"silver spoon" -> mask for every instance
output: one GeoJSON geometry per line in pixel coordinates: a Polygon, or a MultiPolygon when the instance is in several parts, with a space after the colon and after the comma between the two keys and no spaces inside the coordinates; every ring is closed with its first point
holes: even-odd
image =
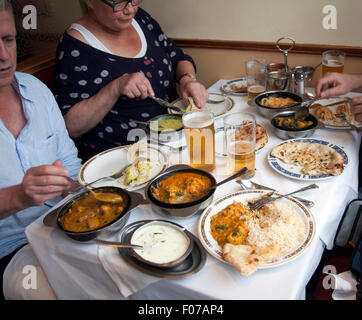
{"type": "Polygon", "coordinates": [[[210,191],[238,177],[247,173],[248,171],[249,170],[245,167],[243,168],[234,174],[227,178],[212,186],[203,191],[204,194],[206,194],[210,191]]]}
{"type": "Polygon", "coordinates": [[[131,248],[138,249],[143,248],[143,246],[131,244],[126,244],[114,241],[109,241],[97,239],[92,240],[97,244],[99,245],[106,246],[116,247],[125,248],[131,248]]]}
{"type": "Polygon", "coordinates": [[[294,118],[297,120],[303,120],[307,118],[309,114],[309,109],[307,107],[303,106],[304,107],[299,108],[297,112],[294,114],[294,118]]]}

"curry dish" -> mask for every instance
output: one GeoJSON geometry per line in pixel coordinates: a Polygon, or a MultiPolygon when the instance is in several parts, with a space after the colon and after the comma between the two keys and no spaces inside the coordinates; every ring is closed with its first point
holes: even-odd
{"type": "Polygon", "coordinates": [[[270,97],[268,98],[264,98],[262,99],[260,104],[265,107],[276,109],[277,108],[282,108],[291,106],[297,104],[298,102],[293,99],[289,97],[285,98],[277,97],[270,97]]]}
{"type": "MultiPolygon", "coordinates": [[[[119,201],[120,195],[115,193],[113,194],[108,192],[103,194],[106,194],[108,199],[112,194],[117,199],[116,203],[106,202],[97,200],[92,193],[91,193],[76,201],[75,201],[63,216],[58,219],[65,231],[80,232],[90,231],[103,226],[109,223],[119,216],[123,211],[125,207],[125,200],[119,201]]],[[[102,192],[97,192],[98,196],[102,194],[102,192]]]]}
{"type": "Polygon", "coordinates": [[[294,118],[296,117],[290,116],[292,117],[277,117],[275,118],[275,122],[276,126],[283,128],[290,129],[304,129],[313,125],[313,122],[309,120],[303,120],[294,118]]]}
{"type": "Polygon", "coordinates": [[[161,182],[159,187],[152,187],[152,193],[155,198],[160,201],[166,203],[175,204],[186,203],[194,201],[204,196],[204,192],[207,188],[211,187],[211,182],[209,178],[203,175],[195,173],[177,173],[167,178],[161,182]]]}
{"type": "Polygon", "coordinates": [[[267,210],[265,206],[260,209],[256,212],[251,211],[248,206],[244,206],[242,203],[234,201],[233,203],[215,215],[211,217],[210,226],[210,232],[213,237],[222,248],[223,248],[226,243],[229,243],[235,245],[243,244],[247,240],[248,232],[247,221],[257,216],[260,217],[265,214],[267,210]]]}

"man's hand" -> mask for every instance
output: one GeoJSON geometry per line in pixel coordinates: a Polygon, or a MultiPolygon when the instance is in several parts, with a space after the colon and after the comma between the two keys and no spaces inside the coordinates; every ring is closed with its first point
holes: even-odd
{"type": "Polygon", "coordinates": [[[21,184],[18,187],[18,191],[17,198],[24,208],[31,206],[43,205],[45,201],[46,201],[61,195],[66,192],[75,187],[76,186],[65,177],[68,175],[68,170],[63,167],[61,161],[57,160],[51,165],[46,165],[30,168],[26,173],[21,184]]]}

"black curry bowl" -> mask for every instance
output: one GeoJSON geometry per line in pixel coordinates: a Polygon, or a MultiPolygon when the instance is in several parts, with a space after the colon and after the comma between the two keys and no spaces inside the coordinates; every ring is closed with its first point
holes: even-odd
{"type": "Polygon", "coordinates": [[[276,114],[271,120],[271,123],[274,129],[275,134],[280,138],[285,140],[297,138],[307,138],[313,135],[316,129],[320,127],[318,119],[310,113],[304,120],[307,121],[311,121],[312,124],[303,128],[291,128],[279,126],[276,122],[276,118],[286,118],[293,117],[297,111],[285,111],[276,114]]]}
{"type": "Polygon", "coordinates": [[[258,111],[261,115],[270,119],[271,118],[276,114],[280,112],[285,111],[298,110],[299,107],[303,100],[302,97],[294,93],[285,91],[270,91],[262,93],[255,98],[255,103],[257,107],[258,111]],[[277,98],[290,98],[297,102],[295,104],[284,107],[277,108],[273,108],[265,106],[262,105],[262,100],[265,99],[272,98],[270,97],[277,98]]]}
{"type": "Polygon", "coordinates": [[[198,169],[193,168],[187,165],[174,165],[176,166],[169,167],[166,171],[155,178],[149,182],[145,189],[145,195],[147,199],[151,205],[153,211],[164,216],[171,217],[183,218],[192,216],[203,211],[208,205],[212,203],[214,197],[215,189],[213,189],[205,195],[198,199],[194,201],[183,203],[169,203],[163,202],[159,200],[154,196],[153,191],[154,189],[159,187],[161,182],[167,178],[179,173],[196,173],[206,177],[210,180],[212,186],[216,184],[216,180],[213,175],[208,172],[198,169]]]}
{"type": "Polygon", "coordinates": [[[116,217],[108,223],[97,228],[86,231],[77,232],[66,230],[63,225],[62,220],[64,216],[75,202],[89,195],[90,191],[86,190],[69,199],[66,203],[57,210],[50,213],[44,218],[44,224],[58,228],[68,236],[74,240],[79,241],[89,241],[99,237],[106,237],[117,232],[123,228],[128,220],[131,211],[138,206],[142,204],[147,203],[141,194],[134,192],[130,192],[118,187],[110,186],[106,186],[104,187],[99,187],[91,189],[95,192],[102,192],[113,193],[119,195],[123,198],[124,204],[123,210],[117,213],[116,217]]]}

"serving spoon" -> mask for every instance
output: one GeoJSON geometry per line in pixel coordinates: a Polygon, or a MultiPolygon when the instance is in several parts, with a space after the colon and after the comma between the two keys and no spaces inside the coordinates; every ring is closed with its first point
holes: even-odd
{"type": "Polygon", "coordinates": [[[125,248],[130,248],[139,249],[143,248],[143,246],[131,244],[126,244],[119,242],[113,241],[109,241],[97,239],[92,240],[97,244],[99,245],[106,246],[116,247],[125,248]]]}
{"type": "Polygon", "coordinates": [[[234,174],[227,178],[212,186],[204,190],[203,193],[206,194],[212,190],[234,179],[240,176],[248,173],[248,171],[247,167],[243,167],[243,168],[234,174]]]}

